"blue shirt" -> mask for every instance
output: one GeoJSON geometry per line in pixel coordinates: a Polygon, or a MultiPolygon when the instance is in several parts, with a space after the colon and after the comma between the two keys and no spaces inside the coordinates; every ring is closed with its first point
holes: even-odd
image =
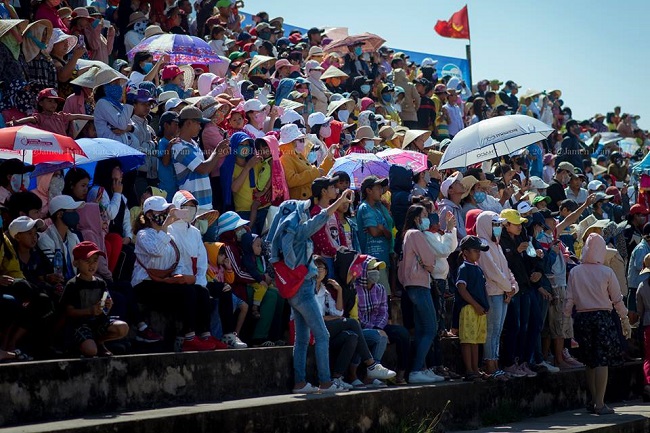
{"type": "Polygon", "coordinates": [[[373,256],[379,260],[390,264],[389,260],[391,245],[391,240],[382,235],[377,237],[372,236],[368,233],[367,228],[381,225],[390,230],[379,203],[373,207],[364,200],[360,205],[357,212],[357,222],[358,232],[357,232],[362,253],[373,256]]]}
{"type": "Polygon", "coordinates": [[[538,144],[533,144],[527,147],[530,156],[536,157],[536,159],[530,159],[529,167],[531,176],[536,176],[543,179],[543,151],[538,144]]]}
{"type": "MultiPolygon", "coordinates": [[[[486,284],[486,279],[482,270],[478,265],[466,261],[459,267],[457,277],[456,286],[460,283],[464,283],[467,290],[474,300],[478,303],[487,311],[489,310],[489,305],[487,297],[486,284]]],[[[456,293],[455,302],[459,303],[460,308],[461,308],[468,304],[457,291],[456,293]]]]}
{"type": "MultiPolygon", "coordinates": [[[[167,192],[167,198],[172,197],[178,190],[178,186],[174,166],[174,161],[170,158],[170,163],[166,166],[162,163],[162,159],[167,151],[169,140],[163,137],[158,144],[158,168],[159,188],[167,192]]],[[[169,151],[171,154],[171,149],[169,151]]]]}

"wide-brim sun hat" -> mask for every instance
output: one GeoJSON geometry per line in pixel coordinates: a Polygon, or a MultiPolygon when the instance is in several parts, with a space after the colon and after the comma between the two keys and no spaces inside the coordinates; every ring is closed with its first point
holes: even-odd
{"type": "Polygon", "coordinates": [[[228,211],[219,216],[217,222],[218,229],[217,230],[217,236],[229,231],[235,230],[250,223],[249,221],[241,218],[236,212],[232,211],[228,211]]]}

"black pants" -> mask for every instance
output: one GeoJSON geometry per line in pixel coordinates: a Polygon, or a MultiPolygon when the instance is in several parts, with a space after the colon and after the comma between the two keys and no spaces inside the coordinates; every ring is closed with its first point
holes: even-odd
{"type": "Polygon", "coordinates": [[[155,282],[150,280],[146,280],[135,286],[135,291],[139,302],[147,305],[154,309],[166,312],[176,312],[180,314],[183,325],[183,332],[186,333],[194,331],[198,333],[209,332],[211,305],[208,290],[204,287],[196,285],[168,284],[155,282]]]}
{"type": "MultiPolygon", "coordinates": [[[[373,358],[366,342],[360,325],[357,320],[348,318],[340,318],[342,319],[326,320],[325,323],[330,335],[330,341],[338,343],[337,338],[338,335],[343,333],[356,335],[356,346],[351,346],[354,350],[350,353],[350,357],[346,364],[348,366],[352,358],[355,353],[359,355],[363,361],[366,361],[373,358]]],[[[349,348],[350,346],[345,345],[343,346],[349,348]]],[[[344,358],[340,355],[339,353],[339,358],[344,358]]],[[[334,371],[338,373],[344,373],[338,371],[334,371]]]]}
{"type": "Polygon", "coordinates": [[[207,286],[209,293],[212,298],[217,300],[218,306],[219,316],[221,323],[223,334],[229,334],[235,331],[236,322],[235,313],[233,312],[232,291],[223,291],[224,283],[210,282],[207,286]]]}

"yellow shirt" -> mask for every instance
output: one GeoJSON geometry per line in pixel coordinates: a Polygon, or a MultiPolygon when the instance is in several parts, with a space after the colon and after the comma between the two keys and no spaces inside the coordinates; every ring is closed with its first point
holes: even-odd
{"type": "Polygon", "coordinates": [[[0,253],[1,257],[0,262],[0,275],[6,275],[12,277],[12,278],[25,279],[25,278],[20,268],[20,265],[17,254],[12,245],[7,235],[5,233],[4,238],[4,245],[0,246],[0,253]],[[5,249],[5,245],[11,255],[11,258],[8,257],[5,249]]]}
{"type": "MultiPolygon", "coordinates": [[[[250,212],[252,207],[254,189],[251,188],[249,179],[247,177],[244,181],[238,191],[233,191],[233,199],[235,207],[235,211],[239,212],[241,211],[250,212]]],[[[236,164],[235,164],[233,174],[233,182],[238,177],[244,168],[236,164]]],[[[259,165],[255,165],[253,168],[256,180],[260,169],[259,165]]]]}

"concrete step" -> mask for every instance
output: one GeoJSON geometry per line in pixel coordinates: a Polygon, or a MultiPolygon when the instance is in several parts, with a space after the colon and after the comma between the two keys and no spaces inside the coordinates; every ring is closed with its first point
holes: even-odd
{"type": "MultiPolygon", "coordinates": [[[[516,379],[506,383],[496,382],[472,383],[456,382],[422,386],[391,387],[382,390],[358,391],[335,395],[298,396],[289,394],[211,403],[190,405],[141,411],[119,411],[96,416],[85,416],[74,419],[0,429],[0,432],[72,432],[77,433],[100,432],[160,433],[185,432],[199,433],[230,432],[308,432],[318,433],[396,431],[394,427],[430,419],[442,413],[440,430],[476,428],[490,424],[500,424],[510,421],[513,416],[521,418],[539,416],[572,409],[582,413],[586,396],[583,370],[574,370],[531,378],[516,379]]],[[[622,401],[636,395],[642,386],[641,364],[637,362],[611,370],[607,401],[622,401]]],[[[593,421],[585,418],[585,424],[593,421]]]]}
{"type": "Polygon", "coordinates": [[[550,416],[528,419],[521,422],[504,425],[497,425],[476,430],[458,431],[454,433],[539,433],[551,431],[555,433],[578,433],[582,432],[595,433],[645,433],[650,432],[650,404],[644,404],[639,401],[631,401],[626,403],[608,405],[615,409],[616,413],[612,415],[602,416],[591,414],[583,410],[578,410],[556,413],[550,416]]]}

